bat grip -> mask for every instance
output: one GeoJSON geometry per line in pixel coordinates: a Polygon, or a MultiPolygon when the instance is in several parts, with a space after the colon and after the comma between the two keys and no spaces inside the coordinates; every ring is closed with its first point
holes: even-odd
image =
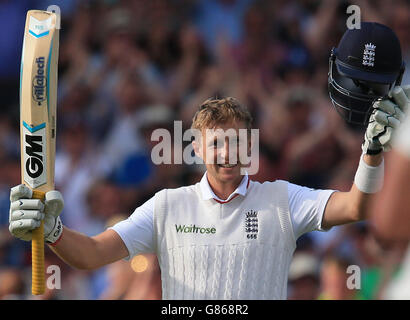
{"type": "MultiPolygon", "coordinates": [[[[32,231],[32,295],[39,295],[44,294],[45,290],[45,279],[44,246],[44,221],[42,220],[40,226],[32,231]]],[[[45,200],[45,192],[34,190],[33,191],[32,199],[36,199],[45,200]]]]}

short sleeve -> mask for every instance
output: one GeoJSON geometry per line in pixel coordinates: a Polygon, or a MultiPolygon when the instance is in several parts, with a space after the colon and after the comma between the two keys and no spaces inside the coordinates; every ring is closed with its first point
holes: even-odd
{"type": "Polygon", "coordinates": [[[296,185],[288,182],[289,210],[295,236],[295,240],[305,233],[313,231],[327,231],[321,227],[324,212],[328,201],[332,193],[337,190],[326,190],[314,189],[296,185]]]}
{"type": "Polygon", "coordinates": [[[133,256],[144,253],[152,253],[155,251],[154,246],[154,238],[153,215],[155,203],[155,198],[153,197],[136,209],[129,218],[118,223],[108,229],[111,229],[118,233],[121,238],[128,249],[129,255],[125,260],[130,260],[133,256]]]}

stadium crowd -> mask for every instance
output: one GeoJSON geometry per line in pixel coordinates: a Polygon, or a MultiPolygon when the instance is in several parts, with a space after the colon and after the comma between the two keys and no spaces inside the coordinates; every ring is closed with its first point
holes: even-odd
{"type": "MultiPolygon", "coordinates": [[[[274,0],[167,0],[0,1],[0,28],[9,30],[0,39],[0,94],[2,105],[0,112],[0,299],[35,299],[30,293],[31,259],[30,244],[13,238],[8,230],[9,198],[10,187],[20,184],[19,93],[19,69],[25,14],[29,8],[46,9],[48,5],[55,4],[61,7],[56,173],[56,188],[62,192],[65,201],[62,222],[69,227],[89,235],[94,235],[127,216],[159,190],[197,183],[205,170],[201,165],[171,164],[153,165],[150,151],[157,142],[150,138],[155,128],[166,128],[173,132],[174,121],[182,120],[184,130],[190,127],[192,118],[200,103],[211,97],[233,96],[250,108],[260,139],[259,172],[250,178],[259,181],[281,179],[312,188],[346,190],[350,189],[358,163],[365,129],[346,125],[333,108],[327,92],[328,59],[331,48],[336,46],[346,27],[348,4],[356,4],[361,8],[361,20],[381,22],[391,27],[399,37],[405,61],[410,65],[410,8],[408,1],[274,0]]],[[[388,297],[389,284],[399,271],[405,245],[393,243],[383,245],[377,240],[366,222],[332,228],[329,232],[311,232],[298,239],[298,245],[289,275],[288,299],[383,299],[388,297]],[[349,266],[359,266],[361,282],[352,289],[346,285],[352,275],[347,272],[349,266]]],[[[129,262],[120,261],[95,271],[80,271],[69,268],[46,247],[46,265],[58,265],[61,269],[61,289],[48,290],[40,299],[159,299],[161,295],[160,271],[154,255],[137,256],[129,262]]],[[[407,71],[402,83],[410,83],[407,71]]]]}

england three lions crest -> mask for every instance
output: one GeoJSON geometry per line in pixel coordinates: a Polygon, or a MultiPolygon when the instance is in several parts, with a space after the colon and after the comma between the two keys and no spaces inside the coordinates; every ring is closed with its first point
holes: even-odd
{"type": "Polygon", "coordinates": [[[247,239],[257,239],[258,233],[258,212],[253,210],[249,210],[245,215],[245,223],[244,221],[245,231],[247,239]]]}
{"type": "Polygon", "coordinates": [[[367,44],[365,44],[365,48],[363,52],[363,60],[362,64],[366,66],[370,66],[373,67],[375,62],[375,54],[376,46],[371,43],[367,44]]]}

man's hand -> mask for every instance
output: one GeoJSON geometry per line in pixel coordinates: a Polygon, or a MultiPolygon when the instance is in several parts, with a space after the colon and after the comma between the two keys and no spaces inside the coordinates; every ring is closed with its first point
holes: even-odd
{"type": "Polygon", "coordinates": [[[44,220],[44,231],[45,241],[51,244],[57,241],[62,234],[63,228],[59,215],[64,207],[64,202],[61,193],[57,191],[50,191],[46,193],[44,203],[37,199],[31,199],[32,195],[32,190],[23,184],[11,188],[10,199],[11,203],[10,207],[9,224],[9,229],[12,235],[20,239],[27,241],[32,241],[32,230],[40,226],[41,220],[44,220]]]}
{"type": "Polygon", "coordinates": [[[410,101],[407,97],[410,93],[410,86],[406,86],[403,88],[399,86],[396,86],[391,93],[391,99],[385,99],[376,101],[373,105],[374,109],[369,120],[369,124],[365,133],[365,140],[362,146],[362,150],[367,154],[372,155],[380,153],[382,151],[389,151],[391,148],[391,144],[393,133],[404,119],[404,114],[410,105],[410,101]]]}

